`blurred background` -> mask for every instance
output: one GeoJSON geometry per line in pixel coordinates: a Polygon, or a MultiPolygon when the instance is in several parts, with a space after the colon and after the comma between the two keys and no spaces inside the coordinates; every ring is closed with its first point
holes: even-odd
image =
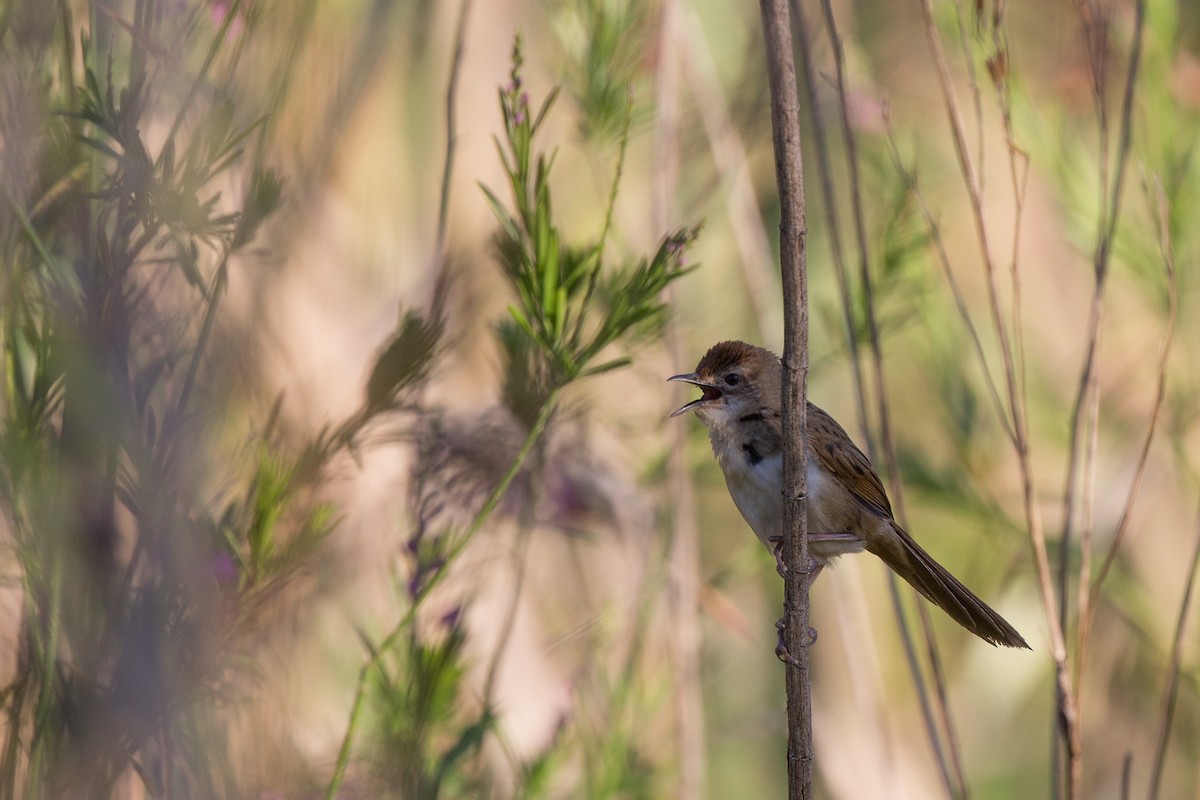
{"type": "MultiPolygon", "coordinates": [[[[699,424],[666,415],[694,396],[664,378],[690,370],[713,342],[736,337],[780,350],[782,323],[769,101],[758,7],[704,0],[240,0],[0,0],[0,238],[5,386],[0,465],[0,798],[777,797],[786,792],[783,668],[773,654],[783,591],[772,560],[736,512],[699,424]]],[[[960,629],[865,556],[843,559],[812,591],[817,796],[845,798],[1200,797],[1200,667],[1191,602],[1200,543],[1199,294],[1200,9],[1170,0],[1047,2],[793,2],[807,194],[811,399],[836,416],[879,467],[900,518],[925,548],[1022,631],[1033,652],[993,649],[960,629]]]]}

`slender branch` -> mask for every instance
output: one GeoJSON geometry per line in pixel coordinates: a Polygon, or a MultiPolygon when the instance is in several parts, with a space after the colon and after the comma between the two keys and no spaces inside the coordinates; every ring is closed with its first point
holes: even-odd
{"type": "Polygon", "coordinates": [[[710,146],[715,166],[723,184],[727,185],[730,224],[740,256],[739,260],[761,339],[766,341],[782,328],[781,310],[775,305],[777,293],[774,276],[774,263],[768,231],[758,200],[753,180],[750,159],[734,122],[728,99],[722,88],[716,64],[695,11],[688,8],[686,15],[687,33],[682,37],[681,66],[710,146]]]}
{"type": "Polygon", "coordinates": [[[1167,751],[1177,698],[1183,637],[1191,604],[1197,569],[1200,564],[1200,514],[1198,514],[1196,529],[1196,541],[1187,575],[1173,638],[1168,664],[1162,714],[1152,769],[1152,778],[1147,796],[1148,800],[1157,800],[1167,751]]]}
{"type": "Polygon", "coordinates": [[[807,423],[806,390],[808,366],[808,318],[807,314],[806,225],[798,102],[791,32],[787,0],[760,0],[769,76],[774,153],[780,204],[780,248],[785,334],[782,395],[784,455],[783,474],[785,559],[788,570],[785,585],[785,644],[791,657],[786,676],[788,719],[788,800],[812,798],[813,748],[811,681],[808,647],[810,643],[808,581],[813,567],[809,554],[807,519],[807,423]]]}
{"type": "MultiPolygon", "coordinates": [[[[889,482],[891,495],[900,523],[907,525],[902,484],[891,428],[890,412],[883,365],[882,342],[876,311],[874,283],[870,268],[870,255],[861,187],[857,139],[851,122],[843,44],[830,0],[821,0],[822,15],[832,47],[838,102],[839,119],[847,167],[860,281],[875,390],[880,449],[875,447],[875,440],[869,436],[866,442],[870,457],[878,464],[881,451],[889,482]]],[[[948,796],[967,797],[967,791],[957,744],[953,735],[954,723],[947,703],[945,685],[937,685],[934,696],[946,735],[945,748],[939,734],[929,693],[918,661],[910,627],[905,619],[898,580],[890,570],[887,575],[893,604],[915,688],[919,697],[925,726],[948,796]]],[[[943,673],[927,610],[919,605],[921,628],[935,683],[943,673]]],[[[861,402],[865,404],[865,393],[860,392],[861,402]]]]}
{"type": "Polygon", "coordinates": [[[412,623],[423,602],[448,574],[450,567],[490,517],[519,473],[544,431],[556,406],[560,389],[554,389],[544,402],[535,420],[508,469],[464,531],[451,544],[444,555],[441,568],[433,573],[419,589],[405,614],[377,646],[360,669],[347,727],[340,746],[333,773],[325,795],[327,800],[334,800],[337,796],[347,769],[354,736],[359,724],[369,679],[383,655],[393,646],[397,639],[412,623]]]}
{"type": "Polygon", "coordinates": [[[933,17],[932,0],[920,0],[926,37],[933,56],[954,147],[966,189],[985,275],[989,309],[1003,364],[1008,401],[1006,417],[1012,426],[1013,444],[1018,463],[1026,522],[1055,667],[1056,721],[1062,742],[1066,745],[1068,797],[1074,800],[1078,795],[1082,778],[1081,753],[1082,746],[1075,689],[1069,667],[1064,629],[1060,620],[1055,582],[1052,575],[1040,505],[1034,481],[1028,429],[1028,410],[1024,401],[1022,385],[1017,375],[1016,362],[999,296],[998,279],[990,247],[978,169],[967,147],[965,127],[953,87],[949,67],[933,17]]]}
{"type": "Polygon", "coordinates": [[[440,264],[445,253],[450,191],[457,140],[457,89],[465,47],[465,30],[471,4],[471,0],[463,0],[456,25],[453,54],[445,101],[446,125],[446,150],[442,173],[437,222],[436,245],[437,263],[440,264]]]}
{"type": "MultiPolygon", "coordinates": [[[[1102,206],[1097,244],[1093,256],[1093,266],[1095,279],[1089,328],[1088,345],[1072,420],[1067,479],[1064,491],[1064,513],[1062,570],[1066,570],[1068,545],[1071,532],[1072,511],[1077,475],[1078,442],[1082,435],[1085,398],[1098,392],[1095,376],[1102,303],[1119,213],[1122,191],[1132,138],[1132,106],[1141,53],[1142,34],[1145,22],[1145,0],[1138,0],[1136,7],[1134,42],[1127,72],[1123,99],[1114,179],[1111,187],[1107,186],[1107,151],[1101,150],[1102,177],[1102,206]]],[[[1160,384],[1165,380],[1165,359],[1174,325],[1174,295],[1173,290],[1171,318],[1160,361],[1160,384]]],[[[1085,616],[1091,585],[1090,573],[1081,570],[1081,616],[1085,616]]],[[[1103,95],[1100,91],[1097,101],[1101,122],[1105,119],[1103,95]]],[[[1085,459],[1087,472],[1095,471],[1092,459],[1085,459]]],[[[1136,494],[1137,486],[1135,481],[1130,499],[1136,494]]],[[[1173,277],[1173,267],[1168,265],[1168,275],[1173,277]]],[[[1142,450],[1149,450],[1148,436],[1142,450]]],[[[1162,209],[1156,207],[1155,211],[1161,215],[1162,209]]],[[[1085,29],[1089,26],[1085,14],[1085,29]]],[[[1160,245],[1162,225],[1160,221],[1160,245]]],[[[1107,572],[1107,560],[1103,572],[1107,572]]],[[[1152,436],[1154,426],[1149,429],[1152,436]]]]}
{"type": "MultiPolygon", "coordinates": [[[[1077,488],[1082,477],[1080,552],[1078,599],[1079,629],[1076,668],[1076,714],[1079,714],[1079,683],[1087,634],[1081,627],[1091,614],[1091,572],[1094,498],[1092,494],[1096,467],[1095,439],[1099,400],[1098,353],[1111,253],[1120,211],[1124,181],[1132,140],[1132,107],[1141,59],[1142,34],[1145,22],[1145,0],[1136,2],[1133,46],[1126,72],[1117,148],[1110,186],[1107,119],[1107,101],[1104,83],[1104,66],[1107,19],[1101,20],[1096,36],[1088,10],[1082,8],[1084,32],[1091,44],[1093,86],[1100,130],[1100,180],[1101,206],[1096,247],[1093,256],[1094,284],[1089,314],[1086,351],[1070,426],[1068,466],[1063,495],[1064,510],[1059,568],[1059,627],[1066,632],[1069,621],[1068,582],[1077,488]]],[[[1078,760],[1069,758],[1069,787],[1079,790],[1081,767],[1078,760]]]]}
{"type": "MultiPolygon", "coordinates": [[[[819,175],[834,269],[845,328],[848,358],[850,363],[860,432],[868,453],[874,454],[876,449],[867,406],[867,388],[859,356],[860,347],[850,286],[844,255],[837,209],[837,199],[833,186],[833,173],[821,107],[816,88],[816,68],[812,59],[813,43],[800,0],[792,0],[792,10],[795,16],[800,48],[804,61],[804,81],[808,99],[817,157],[817,171],[819,175]]],[[[948,790],[950,786],[949,770],[941,744],[908,619],[903,612],[900,588],[896,580],[888,580],[888,587],[904,653],[913,681],[926,730],[940,774],[948,790]]],[[[837,86],[840,104],[846,107],[845,86],[839,79],[837,86]]],[[[836,28],[830,28],[830,38],[838,39],[836,28]]],[[[852,188],[857,202],[859,185],[855,183],[852,188]]]]}
{"type": "Polygon", "coordinates": [[[1160,345],[1157,364],[1157,385],[1151,413],[1124,508],[1111,544],[1103,562],[1093,581],[1093,593],[1099,592],[1110,570],[1131,523],[1134,504],[1139,492],[1148,462],[1149,452],[1166,397],[1167,371],[1169,357],[1175,334],[1178,315],[1178,291],[1173,247],[1170,236],[1169,211],[1164,190],[1160,182],[1154,186],[1155,214],[1157,225],[1157,237],[1166,278],[1168,310],[1166,326],[1160,345]]]}
{"type": "Polygon", "coordinates": [[[950,289],[959,316],[965,326],[998,420],[1012,445],[1017,447],[1017,438],[992,371],[977,327],[972,317],[964,294],[952,266],[952,262],[941,233],[941,228],[918,183],[916,175],[906,167],[900,155],[890,114],[886,112],[884,116],[889,153],[894,167],[904,181],[919,210],[931,237],[939,265],[950,289]]]}
{"type": "MultiPolygon", "coordinates": [[[[812,120],[813,138],[816,148],[817,164],[831,253],[845,328],[847,350],[855,392],[860,433],[869,453],[875,451],[867,407],[865,382],[859,356],[860,347],[843,247],[831,162],[822,111],[818,98],[815,78],[816,70],[812,57],[812,40],[800,0],[792,0],[792,11],[795,16],[801,54],[804,60],[804,82],[812,120]]],[[[839,94],[844,93],[844,86],[838,81],[839,94]]]]}
{"type": "MultiPolygon", "coordinates": [[[[692,473],[687,460],[688,435],[686,426],[674,425],[670,429],[667,483],[670,513],[670,539],[667,602],[670,613],[669,637],[679,763],[678,800],[701,800],[706,795],[707,769],[704,706],[700,669],[702,636],[700,622],[701,569],[699,547],[699,524],[692,473]]],[[[663,0],[659,37],[660,66],[656,72],[655,129],[654,211],[655,229],[671,229],[676,223],[676,202],[680,165],[680,117],[679,113],[681,52],[689,47],[690,37],[681,36],[683,5],[676,0],[663,0]]],[[[667,320],[665,337],[672,364],[685,362],[685,340],[673,314],[667,320]]],[[[668,306],[673,307],[677,291],[673,283],[664,290],[668,306]]],[[[759,235],[766,238],[759,224],[759,235]]]]}

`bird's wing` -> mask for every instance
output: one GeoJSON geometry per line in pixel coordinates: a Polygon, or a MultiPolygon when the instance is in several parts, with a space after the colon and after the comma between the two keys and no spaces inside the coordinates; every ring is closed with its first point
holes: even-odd
{"type": "Polygon", "coordinates": [[[892,518],[892,509],[884,488],[869,460],[853,442],[842,427],[826,412],[809,402],[807,409],[807,421],[810,443],[810,451],[818,460],[822,467],[837,477],[858,501],[878,516],[892,518]]]}

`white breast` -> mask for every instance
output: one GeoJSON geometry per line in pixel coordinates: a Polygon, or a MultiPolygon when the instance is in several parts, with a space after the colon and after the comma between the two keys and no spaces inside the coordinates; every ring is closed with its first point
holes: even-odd
{"type": "MultiPolygon", "coordinates": [[[[744,465],[742,469],[725,470],[727,487],[739,511],[761,541],[770,548],[769,538],[782,535],[784,500],[782,492],[782,455],[776,455],[765,459],[754,465],[744,465]]],[[[810,534],[841,532],[845,521],[827,519],[821,512],[832,505],[826,502],[833,493],[842,491],[835,478],[822,468],[815,459],[810,458],[807,469],[808,523],[810,534]]],[[[811,542],[811,550],[816,557],[826,560],[848,553],[862,551],[864,543],[860,541],[811,542]]]]}

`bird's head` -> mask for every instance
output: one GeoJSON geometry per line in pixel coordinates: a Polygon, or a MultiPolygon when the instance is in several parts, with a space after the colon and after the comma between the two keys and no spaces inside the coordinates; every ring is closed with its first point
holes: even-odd
{"type": "Polygon", "coordinates": [[[724,341],[712,346],[697,365],[695,372],[671,376],[666,380],[689,383],[703,390],[701,397],[684,405],[672,413],[673,417],[693,410],[705,425],[717,424],[735,419],[766,406],[777,408],[780,402],[781,363],[771,351],[739,341],[724,341]]]}

